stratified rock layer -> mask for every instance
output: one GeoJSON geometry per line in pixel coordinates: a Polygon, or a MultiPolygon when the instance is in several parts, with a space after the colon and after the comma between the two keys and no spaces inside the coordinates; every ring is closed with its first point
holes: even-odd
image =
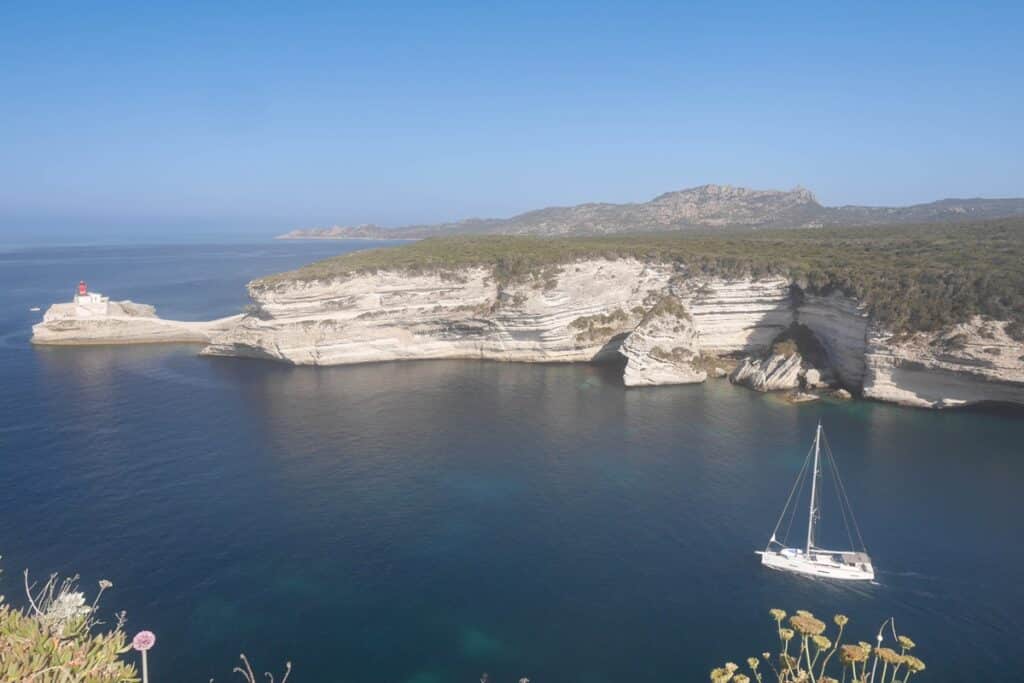
{"type": "Polygon", "coordinates": [[[921,407],[947,407],[992,402],[1024,404],[1024,344],[1010,338],[1005,331],[1003,323],[976,318],[956,326],[940,335],[917,334],[906,337],[897,337],[877,329],[869,330],[865,360],[866,370],[863,387],[864,396],[876,399],[921,407]]]}
{"type": "Polygon", "coordinates": [[[736,384],[740,384],[760,392],[790,390],[799,388],[802,375],[802,359],[800,353],[794,353],[790,355],[778,354],[772,354],[762,358],[746,358],[729,376],[730,381],[736,384]]]}
{"type": "Polygon", "coordinates": [[[587,262],[562,266],[555,285],[550,279],[509,285],[497,284],[488,269],[474,268],[452,274],[413,275],[385,271],[333,282],[253,283],[249,291],[260,310],[220,337],[203,352],[212,355],[238,355],[272,358],[297,364],[327,365],[413,358],[485,358],[520,361],[590,361],[614,354],[623,338],[634,329],[646,310],[645,301],[660,294],[672,272],[669,266],[649,266],[633,260],[587,262]]]}
{"type": "MultiPolygon", "coordinates": [[[[330,365],[404,359],[473,358],[534,362],[591,361],[623,355],[626,359],[625,382],[630,386],[704,381],[706,362],[720,356],[764,356],[778,335],[797,322],[812,331],[827,356],[814,385],[840,384],[870,398],[933,407],[990,401],[1024,403],[1024,344],[1008,338],[1000,322],[973,321],[962,330],[897,339],[880,329],[854,300],[840,295],[823,296],[805,295],[784,278],[713,278],[681,270],[678,265],[627,259],[589,259],[567,264],[514,282],[500,282],[489,268],[477,267],[421,274],[385,270],[324,280],[276,278],[249,283],[255,310],[212,341],[203,354],[273,359],[294,364],[330,365]]],[[[765,374],[760,386],[792,389],[792,370],[784,360],[756,370],[765,374]]]]}
{"type": "Polygon", "coordinates": [[[673,291],[657,302],[623,342],[620,351],[627,361],[623,376],[625,386],[644,386],[674,384],[697,383],[705,381],[707,373],[697,365],[700,355],[699,336],[684,302],[673,291]]]}
{"type": "Polygon", "coordinates": [[[842,382],[851,387],[860,387],[864,379],[869,317],[853,299],[837,294],[826,296],[818,296],[807,294],[802,296],[795,320],[810,329],[824,348],[830,364],[842,382]]]}

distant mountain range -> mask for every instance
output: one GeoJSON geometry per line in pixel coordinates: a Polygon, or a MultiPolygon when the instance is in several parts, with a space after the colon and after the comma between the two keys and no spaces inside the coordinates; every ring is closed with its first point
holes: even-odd
{"type": "Polygon", "coordinates": [[[789,191],[759,190],[721,185],[706,185],[662,194],[647,202],[622,204],[590,203],[567,207],[551,207],[528,212],[504,219],[470,219],[449,223],[386,228],[374,225],[342,226],[294,230],[277,239],[415,239],[434,236],[470,234],[557,235],[590,235],[732,227],[771,228],[942,222],[1024,216],[1024,199],[947,199],[904,207],[822,206],[810,191],[799,187],[789,191]]]}

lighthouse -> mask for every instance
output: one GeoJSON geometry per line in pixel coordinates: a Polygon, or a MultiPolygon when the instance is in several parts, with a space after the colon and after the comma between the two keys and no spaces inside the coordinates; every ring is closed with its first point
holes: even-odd
{"type": "Polygon", "coordinates": [[[73,299],[75,306],[75,314],[78,316],[106,316],[108,312],[108,298],[96,292],[89,292],[86,281],[82,280],[78,283],[77,292],[73,299]]]}

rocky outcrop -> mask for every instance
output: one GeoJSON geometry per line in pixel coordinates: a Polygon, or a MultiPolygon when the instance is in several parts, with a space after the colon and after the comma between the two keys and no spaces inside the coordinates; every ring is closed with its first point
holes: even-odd
{"type": "Polygon", "coordinates": [[[105,302],[101,308],[89,308],[70,303],[53,304],[45,313],[42,322],[34,326],[31,342],[38,345],[89,345],[163,343],[209,343],[212,337],[229,329],[242,320],[243,316],[238,315],[207,322],[190,322],[165,320],[158,317],[153,306],[126,301],[114,302],[105,302]]]}
{"type": "Polygon", "coordinates": [[[251,283],[252,311],[213,340],[202,352],[207,355],[256,357],[306,365],[328,365],[402,359],[473,358],[534,362],[596,361],[625,356],[624,382],[629,386],[700,382],[718,358],[745,357],[733,374],[734,380],[761,390],[845,388],[881,400],[935,407],[989,401],[1024,403],[1024,345],[1008,337],[1001,323],[977,321],[946,334],[897,339],[877,328],[856,301],[840,295],[808,295],[784,278],[738,279],[710,278],[673,264],[594,258],[548,268],[514,281],[502,280],[488,267],[421,273],[385,270],[320,279],[277,277],[251,283]],[[774,351],[772,346],[798,323],[814,341],[815,355],[774,351]]]}
{"type": "Polygon", "coordinates": [[[700,357],[700,347],[699,336],[686,305],[675,292],[670,292],[651,308],[622,344],[620,351],[627,361],[623,376],[625,386],[642,386],[695,383],[704,382],[708,373],[697,364],[700,357]]]}
{"type": "Polygon", "coordinates": [[[784,354],[771,354],[762,358],[747,358],[729,375],[729,379],[735,384],[740,384],[762,392],[798,389],[804,369],[802,357],[797,352],[788,356],[784,354]]]}
{"type": "Polygon", "coordinates": [[[828,365],[828,355],[818,338],[806,325],[795,322],[773,340],[770,350],[759,357],[747,357],[736,367],[729,377],[734,384],[741,384],[761,392],[786,390],[811,389],[829,386],[833,374],[828,365]]]}
{"type": "Polygon", "coordinates": [[[863,396],[918,407],[952,407],[987,402],[1024,404],[1024,345],[1008,336],[1003,323],[975,317],[940,334],[917,334],[906,336],[896,336],[879,329],[868,330],[863,396]]]}

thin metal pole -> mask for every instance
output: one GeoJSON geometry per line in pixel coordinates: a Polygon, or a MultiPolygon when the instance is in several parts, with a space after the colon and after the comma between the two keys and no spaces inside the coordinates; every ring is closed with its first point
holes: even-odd
{"type": "Polygon", "coordinates": [[[821,424],[819,420],[816,431],[815,444],[814,464],[812,476],[812,485],[810,501],[806,552],[808,555],[813,543],[816,501],[816,485],[818,477],[819,467],[820,447],[821,424]]]}

